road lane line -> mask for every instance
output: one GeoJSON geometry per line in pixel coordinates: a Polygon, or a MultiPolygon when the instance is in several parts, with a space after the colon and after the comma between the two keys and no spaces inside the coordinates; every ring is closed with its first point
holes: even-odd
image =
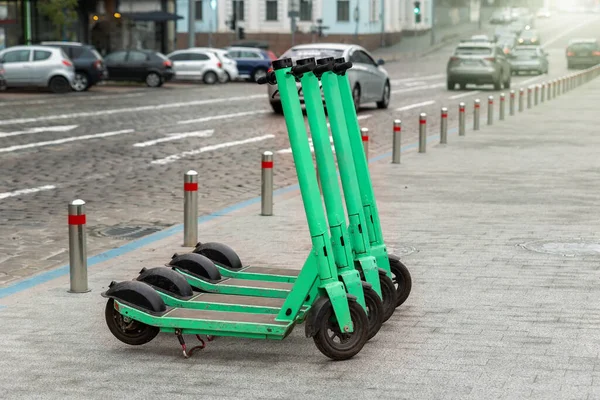
{"type": "Polygon", "coordinates": [[[399,83],[410,82],[416,81],[431,80],[443,78],[445,77],[445,74],[434,74],[436,75],[421,76],[417,76],[410,78],[393,79],[390,81],[392,85],[399,83]]]}
{"type": "Polygon", "coordinates": [[[207,122],[215,120],[223,119],[232,118],[257,114],[262,114],[272,112],[271,110],[257,110],[255,111],[251,111],[243,112],[228,114],[224,114],[201,118],[188,120],[178,121],[178,124],[185,124],[196,123],[207,122]]]}
{"type": "Polygon", "coordinates": [[[431,105],[436,103],[436,102],[432,100],[424,102],[418,103],[417,103],[405,106],[398,108],[396,108],[396,111],[405,111],[420,107],[425,106],[431,105]]]}
{"type": "Polygon", "coordinates": [[[567,35],[592,23],[598,21],[597,17],[591,20],[567,30],[546,41],[545,42],[541,47],[545,47],[553,43],[567,35]]]}
{"type": "Polygon", "coordinates": [[[64,132],[72,130],[78,127],[78,125],[67,125],[63,126],[38,127],[27,129],[22,131],[6,132],[0,132],[0,138],[27,134],[31,134],[45,132],[64,132]]]}
{"type": "Polygon", "coordinates": [[[183,107],[187,107],[237,101],[243,101],[251,99],[264,98],[268,97],[265,94],[261,95],[241,96],[226,98],[220,98],[200,100],[186,102],[170,103],[163,104],[113,109],[103,110],[88,112],[83,112],[67,114],[51,115],[34,118],[21,118],[0,120],[0,125],[20,124],[63,119],[89,117],[139,112],[144,111],[152,111],[176,108],[183,107]]]}
{"type": "Polygon", "coordinates": [[[439,84],[435,84],[426,86],[412,87],[410,88],[393,90],[391,93],[393,94],[404,93],[412,92],[422,90],[433,89],[443,87],[445,86],[445,83],[437,83],[439,84]]]}
{"type": "Polygon", "coordinates": [[[481,93],[480,89],[475,91],[472,91],[456,95],[450,97],[448,98],[454,100],[457,99],[481,93]]]}
{"type": "Polygon", "coordinates": [[[34,188],[22,189],[9,192],[0,193],[0,200],[7,198],[12,197],[44,191],[56,189],[56,186],[52,185],[46,185],[34,188]]]}
{"type": "Polygon", "coordinates": [[[537,76],[523,81],[517,82],[517,84],[521,84],[525,85],[526,84],[542,78],[541,76],[537,76]]]}
{"type": "Polygon", "coordinates": [[[262,141],[268,139],[274,138],[276,136],[272,134],[267,134],[269,135],[264,135],[247,139],[236,141],[221,143],[216,145],[206,146],[195,150],[187,151],[181,153],[168,156],[164,158],[151,161],[151,164],[158,164],[163,165],[174,162],[182,158],[199,154],[220,149],[251,143],[262,141]]]}
{"type": "Polygon", "coordinates": [[[136,131],[133,129],[128,129],[124,130],[88,135],[78,136],[55,140],[50,141],[38,142],[22,145],[18,145],[2,148],[0,148],[0,153],[7,152],[12,152],[25,149],[54,145],[77,141],[87,140],[106,137],[129,133],[136,131]]]}
{"type": "Polygon", "coordinates": [[[155,145],[159,143],[173,141],[190,137],[208,137],[213,136],[214,130],[210,129],[212,130],[207,130],[177,134],[173,134],[169,136],[153,140],[143,142],[139,142],[132,145],[135,147],[146,147],[155,145]]]}
{"type": "MultiPolygon", "coordinates": [[[[74,95],[69,98],[76,101],[101,100],[115,98],[126,98],[139,97],[147,95],[146,93],[129,93],[131,94],[111,95],[96,95],[84,96],[74,95]]],[[[32,105],[37,105],[49,103],[55,103],[52,105],[56,105],[58,99],[46,100],[31,100],[15,101],[11,101],[1,102],[2,106],[32,105]]]]}

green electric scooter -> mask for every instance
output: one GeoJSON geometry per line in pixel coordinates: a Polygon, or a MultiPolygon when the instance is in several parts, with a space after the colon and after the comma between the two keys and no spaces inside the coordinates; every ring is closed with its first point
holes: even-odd
{"type": "Polygon", "coordinates": [[[292,63],[289,58],[273,61],[274,69],[296,167],[300,188],[312,243],[312,249],[298,277],[277,314],[208,310],[168,307],[158,293],[149,284],[139,281],[113,282],[103,296],[109,299],[105,311],[107,325],[115,337],[127,344],[138,345],[150,342],[160,331],[173,333],[178,337],[185,357],[189,356],[183,334],[228,336],[270,339],[284,339],[298,322],[306,321],[306,336],[312,337],[318,349],[327,356],[336,360],[350,359],[361,350],[368,337],[368,321],[366,312],[353,295],[346,293],[343,283],[338,280],[330,235],[327,230],[324,209],[317,189],[318,185],[296,87],[294,74],[309,72],[305,66],[296,66],[292,75],[292,63]],[[317,297],[313,298],[308,297],[316,286],[317,297]]]}

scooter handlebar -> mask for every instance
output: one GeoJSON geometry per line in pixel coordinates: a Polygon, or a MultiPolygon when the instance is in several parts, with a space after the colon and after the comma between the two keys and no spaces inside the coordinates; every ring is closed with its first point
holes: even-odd
{"type": "Polygon", "coordinates": [[[353,65],[351,61],[346,62],[334,64],[333,68],[333,72],[337,74],[343,75],[348,69],[352,68],[353,65]]]}

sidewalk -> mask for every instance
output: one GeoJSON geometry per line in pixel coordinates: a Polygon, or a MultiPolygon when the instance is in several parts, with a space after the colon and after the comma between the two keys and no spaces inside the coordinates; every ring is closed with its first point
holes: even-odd
{"type": "MultiPolygon", "coordinates": [[[[594,216],[600,190],[597,124],[597,105],[600,101],[600,78],[558,98],[476,132],[468,131],[466,138],[450,134],[448,146],[429,145],[427,154],[403,154],[402,165],[391,165],[389,157],[370,164],[388,248],[400,254],[413,275],[413,294],[353,360],[335,363],[322,356],[300,326],[283,342],[218,338],[189,360],[183,359],[175,336],[162,334],[145,346],[133,347],[121,344],[109,332],[104,321],[105,300],[99,295],[112,280],[134,279],[141,268],[165,264],[174,252],[183,252],[181,234],[170,236],[92,266],[89,271],[90,294],[69,295],[67,275],[7,297],[0,296],[0,386],[5,398],[112,398],[375,399],[522,399],[591,399],[600,397],[600,286],[598,282],[600,220],[594,216]]],[[[290,190],[275,199],[275,217],[259,217],[259,204],[223,213],[200,226],[200,241],[223,241],[237,249],[245,263],[299,268],[311,247],[298,191],[290,190]]]]}

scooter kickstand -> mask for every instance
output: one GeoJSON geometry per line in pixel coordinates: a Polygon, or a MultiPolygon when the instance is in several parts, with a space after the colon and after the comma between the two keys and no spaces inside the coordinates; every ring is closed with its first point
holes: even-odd
{"type": "Polygon", "coordinates": [[[201,342],[201,345],[193,347],[189,352],[188,354],[187,349],[187,347],[180,329],[176,329],[175,333],[182,348],[183,355],[186,359],[191,357],[195,351],[205,349],[206,345],[204,341],[199,335],[196,335],[197,339],[201,342]]]}

